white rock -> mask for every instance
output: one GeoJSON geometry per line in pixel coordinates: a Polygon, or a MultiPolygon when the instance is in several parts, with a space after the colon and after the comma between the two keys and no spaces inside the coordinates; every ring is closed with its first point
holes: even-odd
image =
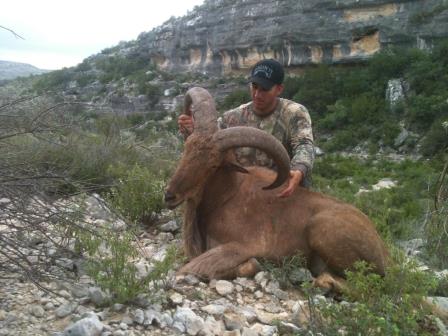
{"type": "Polygon", "coordinates": [[[63,304],[55,310],[55,315],[60,318],[62,318],[74,312],[78,305],[76,302],[69,302],[64,304],[63,304]]]}
{"type": "Polygon", "coordinates": [[[174,293],[169,297],[171,302],[176,305],[181,305],[183,301],[183,296],[180,294],[176,292],[174,293]]]}
{"type": "Polygon", "coordinates": [[[224,280],[218,280],[215,287],[217,292],[221,295],[223,296],[231,294],[233,292],[234,288],[233,284],[231,282],[224,280]]]}
{"type": "Polygon", "coordinates": [[[174,220],[172,220],[164,224],[160,225],[160,227],[159,227],[162,232],[175,232],[179,230],[180,229],[180,225],[174,220]]]}
{"type": "Polygon", "coordinates": [[[259,336],[259,333],[255,330],[249,329],[251,328],[244,327],[242,331],[242,336],[259,336]]]}
{"type": "Polygon", "coordinates": [[[200,309],[210,315],[222,315],[227,310],[227,306],[223,305],[215,304],[208,304],[200,309]]]}
{"type": "Polygon", "coordinates": [[[182,308],[178,307],[174,315],[173,320],[173,328],[177,330],[182,333],[186,332],[190,335],[197,335],[198,332],[204,328],[204,320],[193,312],[190,308],[182,308]]]}
{"type": "Polygon", "coordinates": [[[376,184],[372,186],[373,190],[388,189],[389,189],[396,186],[397,182],[392,180],[388,178],[383,178],[385,179],[382,179],[376,184]]]}
{"type": "Polygon", "coordinates": [[[132,318],[134,322],[140,325],[143,324],[143,323],[145,319],[144,311],[140,309],[136,309],[132,314],[132,318]]]}
{"type": "Polygon", "coordinates": [[[104,326],[99,320],[98,318],[93,317],[89,317],[80,320],[75,323],[64,330],[63,336],[99,336],[103,330],[104,326]]]}
{"type": "Polygon", "coordinates": [[[277,327],[268,325],[263,325],[259,323],[255,323],[250,329],[257,332],[259,336],[273,336],[277,334],[277,327]]]}
{"type": "Polygon", "coordinates": [[[223,335],[224,331],[225,331],[225,327],[222,321],[218,321],[212,316],[208,316],[205,321],[204,326],[200,333],[203,336],[208,336],[223,335]]]}
{"type": "Polygon", "coordinates": [[[45,315],[45,311],[43,307],[39,305],[32,305],[29,310],[32,315],[39,318],[44,316],[45,315]]]}

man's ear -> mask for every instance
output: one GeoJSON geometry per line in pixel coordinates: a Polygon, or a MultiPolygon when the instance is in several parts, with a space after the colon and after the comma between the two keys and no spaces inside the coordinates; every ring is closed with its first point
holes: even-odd
{"type": "Polygon", "coordinates": [[[250,173],[245,168],[235,163],[231,162],[227,162],[225,165],[225,167],[231,170],[242,173],[246,174],[250,173]]]}
{"type": "Polygon", "coordinates": [[[277,87],[277,96],[280,96],[282,93],[284,89],[284,85],[282,84],[277,84],[276,89],[277,87]]]}

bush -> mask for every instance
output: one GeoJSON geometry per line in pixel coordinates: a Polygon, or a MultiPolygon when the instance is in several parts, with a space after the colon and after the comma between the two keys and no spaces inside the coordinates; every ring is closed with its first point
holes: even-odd
{"type": "MultiPolygon", "coordinates": [[[[131,232],[125,232],[118,235],[116,232],[105,230],[94,234],[90,233],[80,232],[76,233],[76,246],[79,252],[85,253],[88,258],[86,266],[87,274],[93,278],[96,284],[100,286],[103,290],[110,294],[112,302],[126,303],[132,301],[141,293],[148,293],[149,286],[152,285],[151,296],[152,299],[157,299],[156,295],[161,283],[166,286],[166,279],[168,272],[174,268],[176,263],[180,261],[180,255],[175,246],[171,246],[167,250],[165,258],[161,261],[154,261],[151,269],[146,276],[140,277],[133,262],[139,255],[139,251],[133,243],[135,239],[135,235],[131,232]]],[[[108,304],[111,302],[106,302],[103,304],[108,304]]]]}
{"type": "Polygon", "coordinates": [[[381,235],[388,240],[407,239],[414,237],[422,232],[422,222],[425,216],[426,203],[433,195],[438,174],[431,162],[424,162],[404,161],[399,163],[386,161],[362,160],[351,157],[342,157],[335,155],[328,155],[316,160],[313,172],[313,179],[314,189],[332,195],[357,206],[372,219],[381,235]],[[384,177],[397,181],[397,187],[376,191],[372,191],[355,196],[360,188],[368,189],[384,177]]]}
{"type": "Polygon", "coordinates": [[[362,261],[356,264],[354,270],[347,272],[347,288],[342,297],[349,302],[342,304],[334,303],[330,304],[325,301],[318,303],[318,310],[323,318],[314,320],[319,322],[312,325],[313,332],[319,332],[325,335],[338,335],[342,333],[347,336],[370,335],[401,335],[405,336],[412,335],[433,335],[435,325],[429,318],[429,314],[423,303],[423,299],[429,292],[435,288],[436,280],[429,274],[419,271],[416,263],[406,260],[402,253],[395,251],[393,255],[393,265],[387,268],[385,277],[371,272],[371,267],[362,261]]]}
{"type": "Polygon", "coordinates": [[[439,119],[434,121],[426,135],[423,142],[422,141],[421,152],[425,157],[432,157],[439,153],[443,153],[448,151],[448,124],[446,128],[444,123],[448,123],[448,118],[446,119],[439,119]]]}
{"type": "Polygon", "coordinates": [[[301,80],[300,90],[294,95],[293,100],[302,104],[308,108],[311,114],[320,116],[325,114],[327,106],[335,103],[338,95],[338,87],[336,84],[334,72],[326,65],[320,65],[315,68],[308,69],[301,80]]]}
{"type": "Polygon", "coordinates": [[[46,74],[38,76],[36,80],[33,85],[33,90],[37,91],[38,93],[42,93],[46,91],[53,91],[62,90],[66,88],[69,82],[74,79],[74,72],[66,68],[63,69],[52,71],[46,74]]]}
{"type": "Polygon", "coordinates": [[[149,224],[153,221],[156,215],[164,208],[163,191],[166,182],[161,178],[157,176],[147,168],[135,165],[131,168],[126,166],[116,167],[110,167],[111,174],[120,176],[116,186],[112,188],[108,195],[110,201],[114,208],[118,210],[124,216],[132,221],[140,221],[144,223],[149,224]]]}

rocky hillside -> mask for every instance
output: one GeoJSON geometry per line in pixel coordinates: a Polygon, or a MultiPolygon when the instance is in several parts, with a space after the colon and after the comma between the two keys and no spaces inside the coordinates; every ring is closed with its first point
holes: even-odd
{"type": "Polygon", "coordinates": [[[29,64],[15,62],[5,61],[0,60],[0,80],[8,80],[13,79],[19,77],[25,77],[31,75],[37,75],[42,74],[48,72],[48,70],[39,69],[29,64]]]}
{"type": "Polygon", "coordinates": [[[151,32],[140,35],[137,42],[139,50],[149,56],[161,69],[172,70],[197,70],[215,73],[225,73],[248,68],[260,59],[272,57],[280,60],[285,65],[290,67],[320,63],[334,64],[359,62],[364,60],[385,46],[390,45],[418,46],[420,49],[430,47],[435,40],[448,36],[448,2],[444,0],[417,1],[413,0],[309,0],[305,1],[287,0],[272,1],[264,0],[206,0],[203,5],[181,18],[173,18],[151,32]]]}

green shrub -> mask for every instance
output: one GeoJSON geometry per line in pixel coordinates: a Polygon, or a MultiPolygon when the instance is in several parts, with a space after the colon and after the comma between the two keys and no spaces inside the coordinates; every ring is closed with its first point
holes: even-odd
{"type": "MultiPolygon", "coordinates": [[[[119,234],[106,230],[96,233],[78,232],[76,235],[76,246],[79,252],[84,253],[88,256],[86,267],[87,274],[92,277],[97,285],[111,295],[112,302],[126,303],[136,299],[137,295],[143,293],[148,293],[150,284],[152,285],[151,296],[152,299],[157,299],[155,296],[161,284],[166,285],[164,282],[169,271],[175,268],[175,264],[181,259],[175,246],[170,246],[167,250],[165,258],[161,261],[154,261],[153,266],[149,273],[143,277],[139,276],[136,267],[133,263],[139,255],[139,250],[134,246],[135,236],[132,232],[123,232],[119,234]]],[[[111,302],[106,302],[103,304],[108,304],[111,302]]]]}
{"type": "Polygon", "coordinates": [[[347,272],[347,288],[342,297],[349,302],[343,304],[321,301],[317,302],[317,314],[323,314],[321,318],[314,316],[314,320],[319,323],[312,323],[308,331],[319,332],[325,335],[338,335],[342,333],[347,336],[370,335],[395,335],[399,336],[418,335],[433,335],[434,325],[423,303],[423,299],[436,285],[435,279],[429,274],[419,271],[416,264],[407,260],[400,252],[393,252],[393,266],[388,267],[384,278],[371,272],[371,267],[362,261],[356,264],[354,270],[347,272]]]}
{"type": "Polygon", "coordinates": [[[163,189],[165,185],[165,181],[161,177],[157,176],[147,168],[137,165],[132,166],[134,167],[122,166],[109,167],[111,175],[120,176],[119,180],[109,193],[108,197],[113,207],[119,211],[124,216],[132,221],[140,221],[144,223],[151,223],[157,213],[158,213],[164,208],[163,195],[163,189]]]}
{"type": "Polygon", "coordinates": [[[437,119],[443,118],[448,110],[448,104],[447,100],[448,96],[428,96],[420,95],[414,97],[410,99],[408,112],[407,116],[409,121],[412,125],[414,129],[421,131],[426,131],[434,122],[437,119]]]}
{"type": "Polygon", "coordinates": [[[338,87],[336,84],[334,72],[326,65],[320,65],[316,67],[308,69],[302,77],[299,91],[294,95],[293,100],[302,104],[308,108],[312,115],[317,115],[319,116],[325,114],[327,106],[335,103],[338,95],[338,87]]]}
{"type": "Polygon", "coordinates": [[[353,157],[343,157],[335,155],[328,155],[316,160],[313,172],[313,188],[355,205],[370,217],[383,237],[389,240],[408,239],[422,232],[422,223],[425,217],[425,212],[427,201],[432,198],[438,174],[432,163],[424,161],[417,162],[411,161],[395,162],[357,159],[353,157]],[[372,191],[355,196],[360,188],[369,189],[381,179],[386,177],[397,181],[397,187],[376,191],[372,191]]]}
{"type": "Polygon", "coordinates": [[[294,95],[299,91],[303,81],[301,77],[295,76],[286,76],[283,85],[284,85],[284,89],[281,96],[287,99],[293,99],[294,95]]]}
{"type": "Polygon", "coordinates": [[[448,297],[448,275],[444,275],[446,276],[439,278],[437,282],[437,286],[431,294],[435,296],[448,297]]]}
{"type": "Polygon", "coordinates": [[[70,81],[74,80],[74,73],[70,69],[65,68],[58,70],[52,71],[48,73],[38,76],[36,80],[33,85],[33,89],[39,93],[47,91],[55,91],[65,89],[70,81]]]}
{"type": "Polygon", "coordinates": [[[439,153],[443,153],[448,151],[448,125],[445,125],[448,123],[448,118],[446,119],[438,119],[434,121],[426,135],[422,143],[421,150],[422,154],[427,157],[432,157],[439,153]]]}
{"type": "Polygon", "coordinates": [[[328,106],[328,110],[326,114],[318,122],[318,127],[324,130],[338,130],[345,127],[347,124],[349,114],[349,110],[344,102],[339,100],[333,105],[328,106]]]}

